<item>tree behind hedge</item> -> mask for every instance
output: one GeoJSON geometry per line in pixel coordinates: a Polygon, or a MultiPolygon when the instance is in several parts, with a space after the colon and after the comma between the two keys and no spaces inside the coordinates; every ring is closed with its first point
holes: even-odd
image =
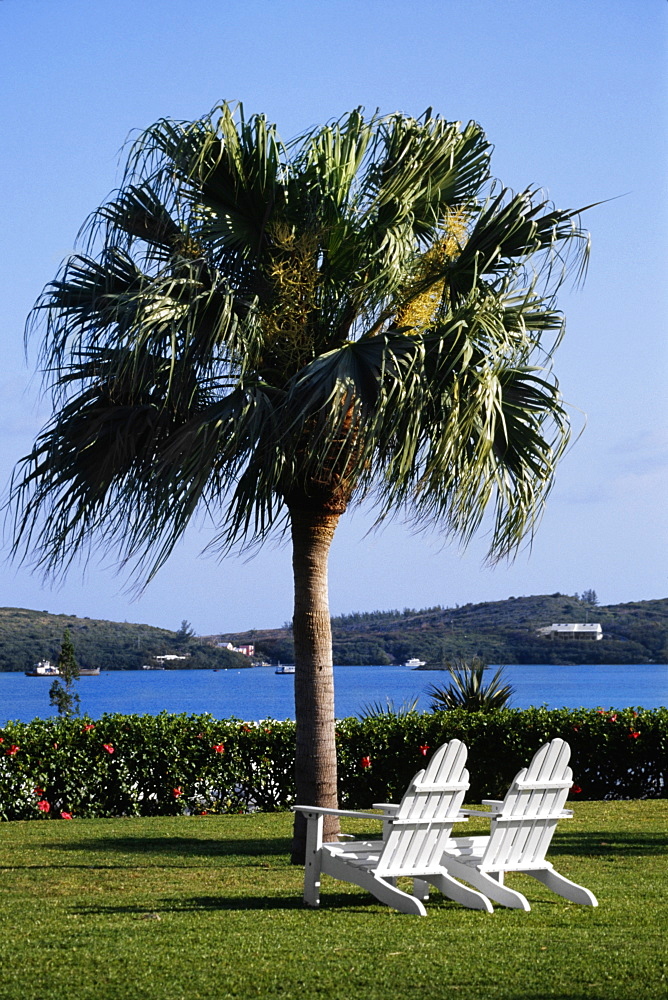
{"type": "Polygon", "coordinates": [[[50,704],[56,707],[59,715],[66,716],[79,713],[80,697],[74,689],[74,684],[79,678],[80,674],[69,629],[65,629],[60,651],[57,661],[59,677],[54,680],[49,690],[50,704]]]}

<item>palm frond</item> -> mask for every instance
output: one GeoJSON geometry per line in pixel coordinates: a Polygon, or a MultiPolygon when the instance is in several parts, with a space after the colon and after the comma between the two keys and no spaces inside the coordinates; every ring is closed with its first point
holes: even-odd
{"type": "Polygon", "coordinates": [[[216,545],[249,544],[283,525],[287,505],[370,500],[380,521],[398,512],[468,540],[489,511],[493,522],[490,557],[512,554],[537,523],[569,436],[568,420],[550,364],[564,325],[553,296],[571,265],[585,267],[589,243],[575,212],[557,210],[534,188],[514,194],[489,182],[491,146],[480,126],[447,121],[428,110],[421,118],[353,112],[284,144],[267,118],[224,103],[196,122],[159,121],[133,142],[121,186],[83,227],[83,250],[69,258],[35,305],[28,329],[44,329],[41,365],[54,397],[54,415],[15,474],[10,498],[17,550],[35,549],[39,563],[54,572],[87,545],[107,545],[154,573],[198,511],[206,512],[216,527],[216,545]]]}
{"type": "Polygon", "coordinates": [[[418,708],[419,698],[409,698],[405,699],[397,706],[392,699],[386,698],[385,702],[378,700],[369,703],[365,703],[358,715],[361,720],[380,718],[402,718],[417,713],[418,708]]]}
{"type": "Polygon", "coordinates": [[[431,707],[433,711],[452,709],[464,709],[470,711],[489,711],[506,707],[514,692],[512,685],[503,683],[503,667],[499,668],[490,680],[485,683],[484,673],[487,668],[485,662],[478,657],[473,657],[471,661],[459,660],[446,666],[450,675],[450,682],[447,686],[431,685],[427,692],[432,698],[431,707]]]}

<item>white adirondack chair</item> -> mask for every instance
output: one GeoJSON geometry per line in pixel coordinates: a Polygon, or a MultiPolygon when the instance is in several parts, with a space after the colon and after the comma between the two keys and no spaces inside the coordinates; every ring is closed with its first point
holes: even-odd
{"type": "Polygon", "coordinates": [[[572,811],[563,808],[572,784],[572,772],[569,766],[570,746],[561,739],[555,739],[539,749],[529,765],[517,774],[504,800],[484,800],[484,804],[492,806],[492,813],[467,809],[462,810],[466,815],[491,816],[490,836],[452,839],[441,861],[451,876],[468,882],[502,905],[529,911],[530,906],[525,896],[503,884],[504,872],[513,871],[529,874],[558,894],[573,902],[597,906],[597,900],[592,892],[557,873],[545,857],[559,818],[572,818],[572,811]]]}
{"type": "Polygon", "coordinates": [[[307,834],[304,893],[304,904],[313,907],[319,906],[321,873],[361,886],[382,902],[402,912],[426,916],[426,910],[420,896],[425,897],[426,883],[432,883],[446,896],[466,906],[492,912],[492,907],[485,895],[452,879],[440,862],[455,820],[461,818],[460,807],[469,784],[468,772],[465,768],[467,749],[461,741],[453,740],[436,751],[425,769],[414,776],[400,804],[390,817],[377,814],[302,805],[291,807],[307,816],[307,834]],[[383,820],[384,836],[380,841],[322,842],[323,818],[327,814],[383,820]],[[414,879],[415,891],[410,894],[396,887],[396,879],[405,876],[414,879]]]}

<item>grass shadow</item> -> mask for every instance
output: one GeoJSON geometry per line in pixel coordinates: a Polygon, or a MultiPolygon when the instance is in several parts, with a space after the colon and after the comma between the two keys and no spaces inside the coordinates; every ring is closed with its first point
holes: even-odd
{"type": "MultiPolygon", "coordinates": [[[[179,900],[178,905],[171,899],[155,900],[152,911],[148,912],[145,906],[133,905],[88,905],[73,908],[72,912],[82,916],[107,915],[134,915],[140,919],[155,919],[165,914],[189,912],[267,910],[304,911],[309,912],[313,909],[304,906],[301,895],[268,896],[259,895],[217,896],[195,896],[179,900]]],[[[322,912],[329,910],[359,910],[374,906],[384,906],[370,895],[362,894],[353,896],[343,893],[327,894],[322,907],[322,912]]]]}
{"type": "Polygon", "coordinates": [[[632,832],[620,833],[609,830],[605,831],[580,831],[570,834],[566,831],[556,835],[548,851],[548,857],[564,855],[577,856],[599,856],[609,854],[620,856],[638,856],[661,855],[668,851],[668,836],[657,833],[640,833],[632,832]]]}
{"type": "Polygon", "coordinates": [[[262,838],[226,839],[205,839],[185,837],[120,836],[89,839],[68,843],[51,843],[44,846],[54,850],[74,852],[82,851],[97,855],[107,853],[152,855],[178,857],[234,857],[289,856],[291,844],[290,838],[266,839],[262,838]]]}

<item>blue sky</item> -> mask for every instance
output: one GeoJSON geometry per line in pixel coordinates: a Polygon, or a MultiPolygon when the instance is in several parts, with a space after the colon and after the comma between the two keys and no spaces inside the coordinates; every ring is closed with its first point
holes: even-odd
{"type": "MultiPolygon", "coordinates": [[[[450,120],[478,120],[494,144],[493,173],[512,189],[540,185],[561,209],[613,198],[585,215],[592,237],[591,265],[583,289],[564,289],[559,301],[567,316],[567,334],[554,364],[576,427],[585,429],[562,465],[534,544],[510,565],[484,566],[485,539],[476,539],[464,554],[434,533],[416,536],[398,522],[368,536],[370,520],[362,509],[343,519],[333,545],[330,576],[331,612],[459,604],[537,593],[596,590],[603,604],[668,596],[668,405],[668,281],[668,3],[661,0],[391,0],[134,0],[1,0],[0,5],[0,96],[2,221],[0,225],[0,481],[4,484],[50,413],[35,371],[37,343],[23,353],[23,324],[33,302],[73,246],[80,224],[119,181],[120,150],[129,134],[163,116],[186,120],[206,113],[219,99],[242,100],[249,112],[264,111],[287,138],[356,107],[420,114],[428,105],[450,120]]],[[[4,565],[0,582],[0,604],[175,627],[186,617],[199,633],[281,625],[292,613],[290,554],[286,546],[268,545],[251,559],[198,557],[211,532],[202,524],[192,529],[162,572],[138,600],[131,599],[109,556],[53,587],[25,569],[4,565]]]]}

